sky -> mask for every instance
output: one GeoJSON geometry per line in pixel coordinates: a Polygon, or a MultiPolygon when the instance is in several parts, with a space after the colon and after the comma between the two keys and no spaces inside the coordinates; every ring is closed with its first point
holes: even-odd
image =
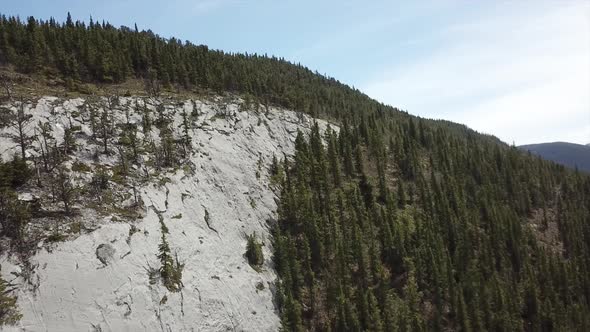
{"type": "Polygon", "coordinates": [[[524,144],[557,141],[565,141],[583,144],[590,143],[590,0],[472,1],[462,0],[401,1],[297,0],[170,0],[166,1],[126,0],[83,1],[65,0],[2,0],[1,14],[64,20],[68,12],[76,19],[88,21],[89,17],[131,27],[136,23],[139,29],[149,29],[164,37],[174,37],[230,52],[242,52],[275,55],[330,76],[359,89],[375,99],[423,117],[449,120],[465,124],[480,132],[495,135],[507,143],[524,144]]]}

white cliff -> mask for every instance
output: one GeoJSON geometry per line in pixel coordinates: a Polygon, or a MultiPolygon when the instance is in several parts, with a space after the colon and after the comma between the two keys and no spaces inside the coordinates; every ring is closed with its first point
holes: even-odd
{"type": "MultiPolygon", "coordinates": [[[[222,102],[218,99],[165,103],[167,115],[172,119],[175,136],[180,135],[181,110],[195,114],[190,134],[194,153],[178,167],[157,172],[150,168],[150,155],[143,157],[144,164],[136,165],[137,189],[143,203],[139,212],[142,218],[121,219],[102,210],[93,208],[89,200],[81,198],[73,204],[78,212],[76,216],[69,218],[60,226],[68,236],[64,242],[38,244],[38,249],[28,260],[28,268],[9,250],[4,253],[0,262],[4,279],[17,286],[18,305],[23,316],[18,325],[2,329],[11,331],[276,331],[281,323],[273,301],[273,292],[276,275],[272,266],[269,228],[276,211],[276,196],[269,183],[268,167],[274,154],[279,158],[292,153],[297,130],[308,132],[313,122],[312,118],[284,109],[241,110],[240,100],[222,102]],[[167,240],[173,253],[183,265],[181,292],[171,292],[159,282],[151,284],[148,271],[159,267],[158,248],[162,234],[161,221],[168,229],[167,240]],[[257,233],[263,244],[265,261],[260,273],[253,269],[245,259],[246,235],[257,233]],[[72,223],[82,224],[80,233],[66,231],[72,223]],[[150,174],[150,180],[138,181],[146,174],[150,174]]],[[[99,143],[89,141],[90,128],[82,110],[84,99],[62,100],[47,97],[32,103],[30,112],[37,121],[53,123],[55,139],[59,142],[63,140],[63,128],[70,124],[81,127],[76,139],[79,147],[66,163],[70,168],[75,162],[87,164],[91,172],[72,172],[75,182],[81,186],[89,181],[97,167],[111,168],[117,163],[116,155],[106,156],[95,152],[100,149],[99,143]]],[[[134,108],[137,98],[123,98],[114,113],[116,122],[126,122],[124,108],[129,110],[131,122],[140,123],[140,117],[134,108]]],[[[59,202],[51,203],[50,193],[30,185],[20,191],[41,198],[46,209],[60,209],[59,202]]],[[[0,131],[0,153],[5,161],[18,149],[8,137],[8,128],[0,131]]],[[[125,210],[132,200],[129,186],[112,184],[118,191],[114,204],[125,210]]],[[[54,225],[44,225],[42,217],[31,225],[31,229],[51,230],[54,225]]],[[[157,140],[157,128],[150,134],[157,140]]],[[[327,123],[319,121],[321,128],[325,129],[327,123]]],[[[37,155],[36,149],[31,149],[30,154],[37,155]]]]}

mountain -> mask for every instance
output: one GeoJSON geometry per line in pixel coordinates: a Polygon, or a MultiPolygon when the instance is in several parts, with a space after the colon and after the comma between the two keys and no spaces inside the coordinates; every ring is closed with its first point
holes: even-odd
{"type": "Polygon", "coordinates": [[[474,330],[590,330],[590,176],[561,167],[458,124],[421,118],[382,104],[338,81],[275,57],[228,53],[160,37],[152,32],[92,22],[75,22],[69,16],[65,23],[0,16],[0,229],[0,325],[4,331],[157,330],[321,331],[474,330]]]}
{"type": "Polygon", "coordinates": [[[583,171],[590,172],[590,145],[585,145],[563,142],[553,142],[551,143],[543,143],[519,146],[520,149],[531,152],[542,157],[542,158],[553,161],[571,168],[577,168],[583,171]]]}

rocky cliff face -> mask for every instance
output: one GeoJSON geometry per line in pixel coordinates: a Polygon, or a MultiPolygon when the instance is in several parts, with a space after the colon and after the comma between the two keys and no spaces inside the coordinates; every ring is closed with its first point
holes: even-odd
{"type": "MultiPolygon", "coordinates": [[[[280,321],[273,302],[273,293],[276,277],[271,261],[269,227],[277,208],[268,170],[272,157],[292,153],[297,130],[308,132],[314,120],[304,115],[287,110],[248,105],[237,99],[167,100],[128,97],[63,100],[49,96],[23,105],[24,112],[33,116],[26,129],[33,142],[27,149],[31,164],[36,159],[38,172],[18,193],[21,200],[35,200],[37,208],[27,228],[29,248],[26,255],[18,255],[5,245],[0,263],[2,276],[17,287],[18,305],[23,316],[18,325],[4,330],[49,331],[223,331],[277,331],[280,321]],[[43,149],[50,147],[64,152],[60,166],[75,194],[70,200],[71,213],[64,213],[64,203],[54,188],[56,169],[45,171],[41,165],[43,149]],[[162,264],[160,254],[163,240],[167,242],[172,260],[183,269],[178,292],[167,288],[158,272],[162,264]],[[245,257],[247,235],[255,234],[263,244],[264,263],[260,269],[251,268],[245,257]],[[166,137],[172,139],[175,157],[173,164],[162,162],[168,156],[165,146],[166,137]],[[40,139],[40,126],[43,122],[51,124],[50,145],[40,139]],[[137,151],[133,152],[125,132],[136,128],[137,151]],[[101,119],[108,125],[107,139],[100,132],[101,119]],[[162,135],[162,130],[169,130],[168,136],[162,135]],[[105,140],[108,153],[103,153],[105,140]]],[[[11,137],[11,127],[4,127],[0,132],[0,154],[6,160],[21,150],[11,137]]],[[[20,104],[9,104],[13,112],[20,104]]],[[[328,125],[319,120],[321,129],[328,125]]]]}

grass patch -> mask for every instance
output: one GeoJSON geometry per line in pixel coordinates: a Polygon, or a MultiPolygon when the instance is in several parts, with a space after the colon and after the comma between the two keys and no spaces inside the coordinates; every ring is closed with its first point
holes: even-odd
{"type": "Polygon", "coordinates": [[[93,170],[88,165],[79,161],[77,161],[72,164],[71,170],[75,172],[90,172],[93,170]]]}
{"type": "Polygon", "coordinates": [[[62,242],[66,240],[67,236],[64,235],[59,233],[55,233],[53,234],[52,234],[46,238],[46,242],[51,243],[53,243],[62,242]]]}
{"type": "Polygon", "coordinates": [[[164,177],[160,178],[158,182],[158,186],[161,187],[165,186],[167,183],[171,183],[173,181],[168,177],[164,177]]]}
{"type": "Polygon", "coordinates": [[[81,232],[82,227],[82,223],[78,221],[76,222],[74,222],[69,225],[69,232],[72,234],[80,234],[81,232]]]}

